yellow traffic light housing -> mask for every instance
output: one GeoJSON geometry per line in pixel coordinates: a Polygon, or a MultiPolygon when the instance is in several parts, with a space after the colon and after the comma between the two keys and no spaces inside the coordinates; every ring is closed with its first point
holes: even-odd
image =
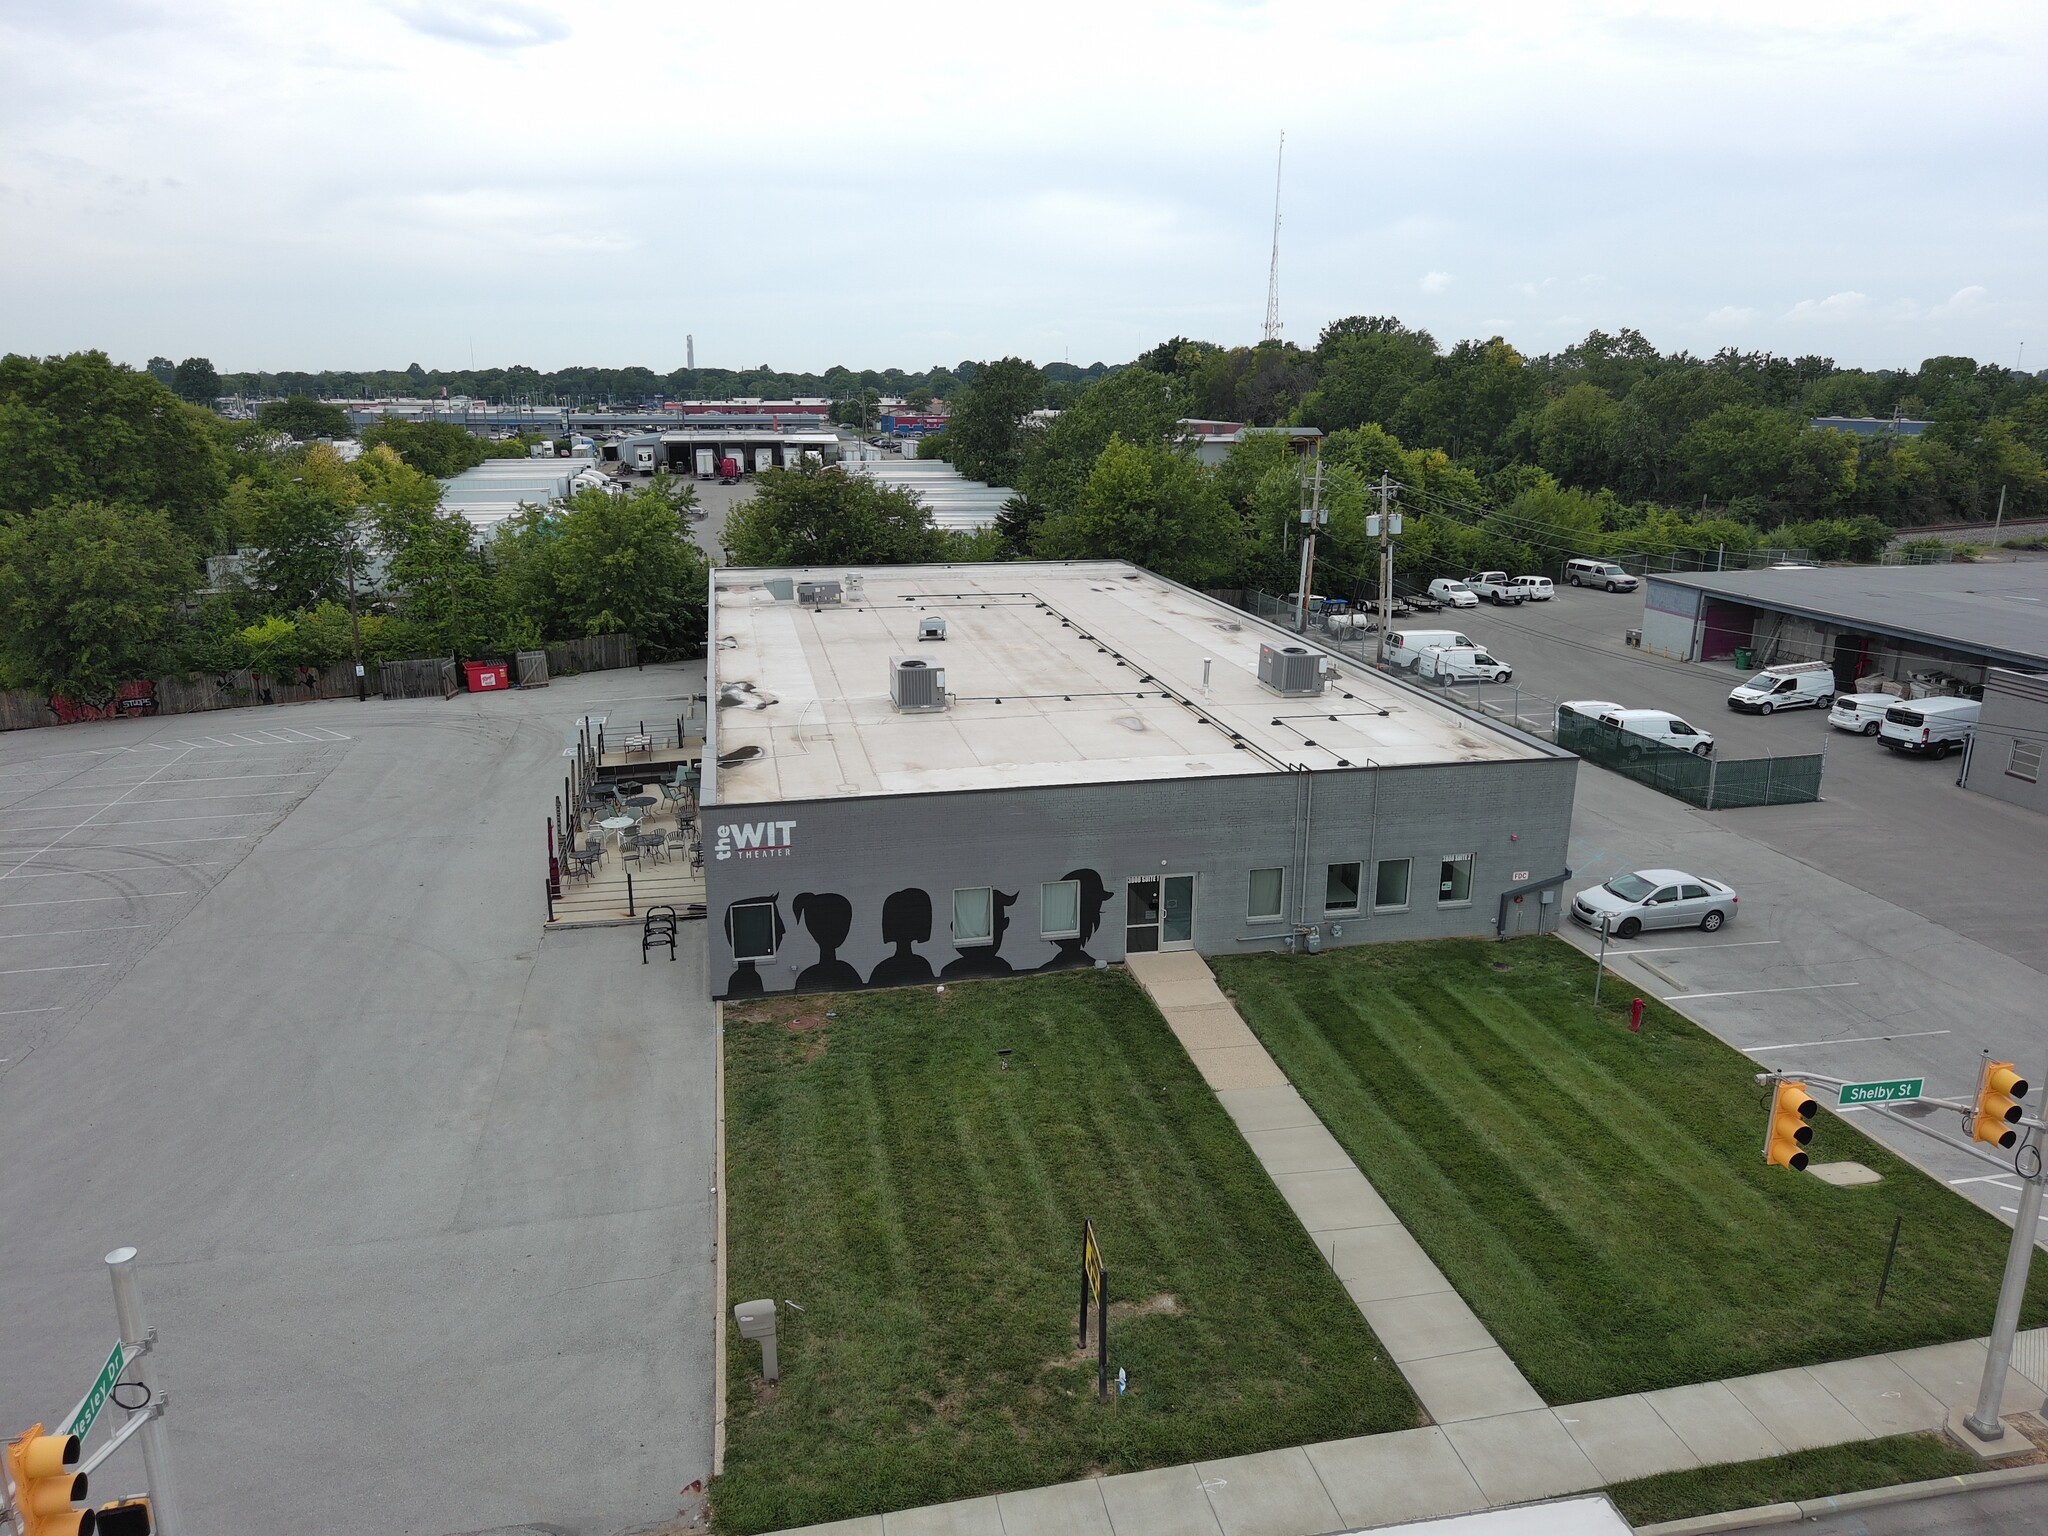
{"type": "Polygon", "coordinates": [[[40,1422],[6,1447],[7,1464],[14,1486],[15,1508],[23,1536],[95,1536],[96,1512],[74,1508],[87,1494],[87,1476],[75,1471],[79,1458],[79,1441],[76,1435],[46,1435],[40,1422]]]}
{"type": "Polygon", "coordinates": [[[2019,1076],[2012,1062],[1987,1062],[1981,1075],[1971,1127],[1972,1140],[2007,1148],[2013,1147],[2019,1138],[2015,1125],[2024,1117],[2020,1101],[2030,1089],[2027,1080],[2019,1076]]]}
{"type": "Polygon", "coordinates": [[[97,1511],[96,1536],[150,1536],[153,1528],[148,1499],[139,1497],[103,1504],[97,1511]]]}
{"type": "Polygon", "coordinates": [[[1788,1167],[1796,1171],[1805,1169],[1809,1160],[1805,1147],[1813,1135],[1812,1119],[1819,1107],[1802,1082],[1785,1081],[1777,1084],[1774,1089],[1764,1151],[1767,1163],[1788,1167]]]}

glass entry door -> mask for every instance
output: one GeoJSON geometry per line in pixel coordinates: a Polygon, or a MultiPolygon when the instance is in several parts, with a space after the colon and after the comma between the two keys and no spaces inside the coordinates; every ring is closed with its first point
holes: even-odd
{"type": "Polygon", "coordinates": [[[1192,949],[1193,878],[1190,874],[1135,878],[1127,882],[1126,953],[1146,953],[1164,950],[1192,949]]]}

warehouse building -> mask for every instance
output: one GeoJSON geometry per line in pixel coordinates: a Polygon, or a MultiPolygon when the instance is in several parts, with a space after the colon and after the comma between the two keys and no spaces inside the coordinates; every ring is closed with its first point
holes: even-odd
{"type": "Polygon", "coordinates": [[[1760,667],[1783,662],[1822,660],[1832,663],[1840,691],[1881,682],[1905,694],[1978,691],[1985,685],[1987,669],[1996,666],[2031,672],[2048,670],[2048,563],[2017,563],[1778,569],[1716,573],[1650,574],[1641,636],[1644,650],[1685,662],[1731,660],[1760,667]]]}
{"type": "Polygon", "coordinates": [[[2048,745],[2048,676],[1993,667],[1984,685],[1981,714],[1974,736],[1966,750],[1960,782],[1969,789],[2037,811],[2048,812],[2048,787],[2044,787],[2042,760],[2048,745]]]}
{"type": "Polygon", "coordinates": [[[918,983],[1096,965],[1159,949],[1233,953],[1451,935],[1513,935],[1551,930],[1560,911],[1577,759],[1543,742],[1479,719],[1171,582],[1117,561],[713,572],[708,682],[714,699],[701,796],[714,993],[721,996],[918,983]]]}

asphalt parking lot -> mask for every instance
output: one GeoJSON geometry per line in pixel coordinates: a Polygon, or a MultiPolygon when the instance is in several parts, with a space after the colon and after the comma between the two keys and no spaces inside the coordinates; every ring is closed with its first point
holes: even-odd
{"type": "MultiPolygon", "coordinates": [[[[579,713],[664,717],[702,687],[702,665],[565,678],[543,691],[413,702],[351,701],[8,733],[0,749],[0,1295],[16,1325],[0,1331],[0,1425],[55,1419],[85,1390],[114,1329],[104,1253],[134,1243],[172,1405],[173,1440],[191,1528],[230,1534],[336,1527],[436,1535],[510,1528],[608,1534],[672,1521],[711,1462],[714,1039],[697,925],[676,962],[643,965],[630,929],[542,933],[543,824],[560,784],[562,746],[579,713]]],[[[93,1479],[97,1498],[140,1485],[127,1450],[93,1479]]]]}

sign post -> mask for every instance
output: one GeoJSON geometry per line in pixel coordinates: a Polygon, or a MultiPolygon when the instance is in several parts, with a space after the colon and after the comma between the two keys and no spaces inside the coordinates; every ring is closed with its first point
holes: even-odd
{"type": "Polygon", "coordinates": [[[1088,1311],[1091,1298],[1095,1301],[1097,1312],[1098,1400],[1108,1400],[1106,1269],[1090,1219],[1084,1221],[1079,1328],[1079,1344],[1084,1350],[1088,1341],[1088,1311]]]}

